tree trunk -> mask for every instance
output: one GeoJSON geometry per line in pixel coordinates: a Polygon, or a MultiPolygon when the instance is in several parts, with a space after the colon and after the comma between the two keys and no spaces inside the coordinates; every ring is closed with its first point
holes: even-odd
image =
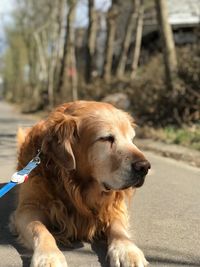
{"type": "Polygon", "coordinates": [[[42,82],[46,82],[48,78],[48,73],[47,68],[48,70],[46,59],[44,54],[44,50],[42,45],[41,40],[39,36],[38,32],[35,31],[33,35],[35,39],[36,44],[38,49],[38,54],[40,66],[41,70],[40,68],[40,79],[42,82]]]}
{"type": "Polygon", "coordinates": [[[24,35],[23,35],[25,46],[26,44],[27,54],[27,64],[28,62],[27,71],[27,81],[25,93],[25,99],[29,99],[31,97],[32,93],[32,88],[34,88],[34,85],[36,81],[35,69],[36,69],[35,65],[36,65],[35,59],[36,49],[36,45],[33,39],[32,39],[30,35],[28,38],[24,35]]]}
{"type": "Polygon", "coordinates": [[[134,79],[135,77],[138,66],[140,54],[141,48],[142,39],[143,25],[143,19],[144,11],[143,0],[138,0],[140,1],[135,0],[138,2],[138,6],[137,13],[138,13],[137,20],[136,32],[135,41],[135,46],[133,56],[132,68],[131,75],[131,79],[134,79]]]}
{"type": "Polygon", "coordinates": [[[48,91],[49,107],[53,107],[55,103],[55,83],[56,85],[55,78],[56,70],[58,67],[58,56],[60,52],[60,43],[61,25],[61,21],[63,17],[64,1],[65,0],[59,0],[56,4],[55,8],[53,5],[52,18],[52,31],[51,35],[52,43],[52,49],[51,56],[49,62],[48,81],[48,91]]]}
{"type": "Polygon", "coordinates": [[[59,85],[59,81],[60,77],[59,78],[61,71],[61,67],[63,56],[64,51],[63,46],[64,48],[64,42],[63,37],[65,34],[65,26],[64,28],[65,22],[65,14],[67,6],[66,1],[67,0],[59,0],[58,15],[56,21],[57,19],[58,27],[58,31],[57,50],[56,63],[55,76],[56,80],[54,81],[55,87],[55,94],[57,94],[59,85]]]}
{"type": "Polygon", "coordinates": [[[133,8],[128,20],[127,23],[125,33],[126,31],[122,46],[122,50],[121,52],[119,61],[116,74],[119,79],[122,79],[124,76],[127,59],[129,49],[131,41],[131,38],[136,24],[137,14],[137,4],[138,0],[132,0],[133,2],[133,8]]]}
{"type": "Polygon", "coordinates": [[[108,12],[107,19],[107,38],[106,45],[105,58],[104,69],[104,73],[103,75],[106,82],[109,82],[111,78],[112,67],[113,57],[114,45],[116,30],[117,25],[116,21],[118,13],[118,2],[117,0],[113,0],[112,3],[112,4],[108,12]]]}
{"type": "Polygon", "coordinates": [[[165,67],[166,78],[168,89],[173,90],[174,87],[174,83],[177,77],[177,61],[175,47],[171,25],[169,24],[168,17],[168,12],[167,1],[165,0],[156,0],[157,15],[158,19],[158,23],[160,30],[162,40],[163,44],[163,52],[165,67]]]}
{"type": "Polygon", "coordinates": [[[65,36],[64,50],[61,68],[59,87],[59,91],[61,99],[63,100],[63,98],[68,101],[75,100],[78,98],[77,89],[77,83],[78,81],[76,65],[75,48],[75,33],[73,24],[75,18],[76,0],[72,0],[69,9],[67,17],[66,35],[65,36]]]}
{"type": "Polygon", "coordinates": [[[97,27],[97,15],[94,4],[94,0],[88,0],[88,8],[89,6],[88,14],[89,20],[88,33],[88,37],[86,51],[86,72],[85,74],[86,82],[89,83],[91,82],[92,72],[94,65],[94,57],[96,46],[97,27]]]}

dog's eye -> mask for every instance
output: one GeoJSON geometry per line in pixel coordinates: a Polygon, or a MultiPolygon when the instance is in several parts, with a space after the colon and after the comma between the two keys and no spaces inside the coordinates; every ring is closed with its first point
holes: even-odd
{"type": "Polygon", "coordinates": [[[109,136],[102,137],[99,139],[100,141],[109,142],[112,144],[114,143],[115,139],[116,138],[112,135],[107,135],[109,136]]]}

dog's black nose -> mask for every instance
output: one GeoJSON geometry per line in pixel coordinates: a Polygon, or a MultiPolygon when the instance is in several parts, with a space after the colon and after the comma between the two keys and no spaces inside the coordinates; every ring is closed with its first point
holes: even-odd
{"type": "Polygon", "coordinates": [[[138,174],[142,176],[145,176],[148,172],[148,171],[151,167],[150,163],[148,163],[150,162],[146,160],[143,160],[135,162],[132,164],[133,171],[138,174]]]}

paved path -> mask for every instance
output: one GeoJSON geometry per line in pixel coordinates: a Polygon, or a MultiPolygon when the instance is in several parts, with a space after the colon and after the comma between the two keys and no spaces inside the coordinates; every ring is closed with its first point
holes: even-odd
{"type": "MultiPolygon", "coordinates": [[[[177,267],[200,266],[200,169],[188,166],[186,164],[169,159],[160,157],[149,152],[145,153],[152,163],[152,170],[144,186],[137,193],[131,207],[131,226],[132,232],[137,244],[144,252],[151,266],[160,267],[177,267]]],[[[0,102],[0,179],[1,187],[9,179],[14,170],[16,153],[15,150],[15,135],[18,125],[30,125],[35,121],[29,117],[20,115],[14,108],[4,103],[0,102]]],[[[0,200],[0,267],[28,267],[30,263],[30,253],[18,245],[10,234],[7,227],[9,215],[14,206],[15,192],[14,190],[0,200]]],[[[108,267],[106,260],[106,247],[102,241],[91,246],[88,244],[75,244],[75,250],[63,250],[68,260],[69,267],[108,267]]]]}

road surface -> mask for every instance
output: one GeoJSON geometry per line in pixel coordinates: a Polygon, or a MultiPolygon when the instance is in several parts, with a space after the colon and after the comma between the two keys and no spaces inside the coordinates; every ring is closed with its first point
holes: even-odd
{"type": "MultiPolygon", "coordinates": [[[[200,169],[189,166],[187,164],[158,156],[149,152],[145,152],[152,165],[152,170],[150,174],[147,178],[144,186],[137,192],[130,209],[131,215],[131,231],[136,243],[144,252],[151,266],[160,267],[177,267],[200,266],[200,169]]],[[[29,117],[20,115],[16,109],[0,101],[0,186],[7,182],[14,171],[16,160],[15,137],[17,126],[25,126],[33,124],[34,120],[29,117]]],[[[13,190],[0,200],[0,267],[28,267],[30,263],[31,253],[20,246],[10,234],[8,228],[8,221],[9,215],[14,208],[15,198],[15,190],[13,190]]],[[[108,267],[106,260],[106,247],[103,242],[99,242],[92,245],[76,243],[74,250],[63,249],[70,267],[108,267]]]]}

